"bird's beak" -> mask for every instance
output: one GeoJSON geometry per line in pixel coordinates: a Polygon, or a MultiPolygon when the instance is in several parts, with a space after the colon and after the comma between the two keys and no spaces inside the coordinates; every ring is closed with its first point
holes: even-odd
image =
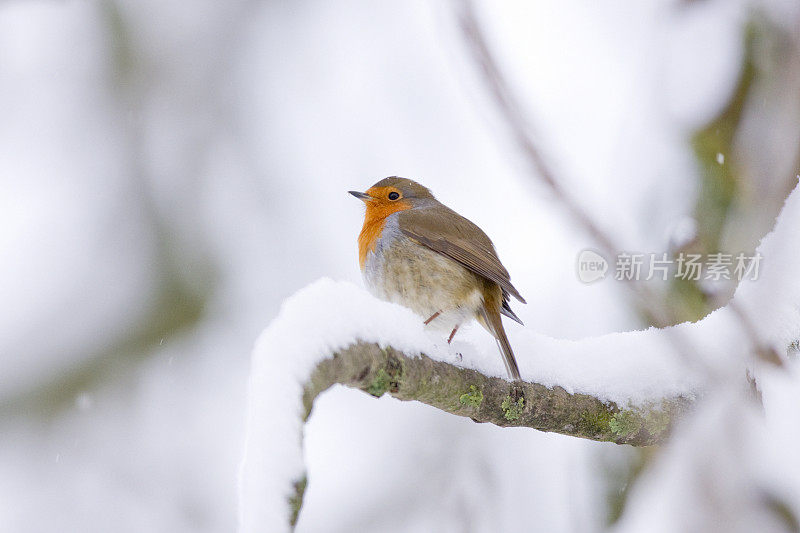
{"type": "Polygon", "coordinates": [[[356,191],[348,191],[349,193],[350,194],[359,199],[366,202],[367,201],[373,200],[373,197],[365,193],[356,191]]]}

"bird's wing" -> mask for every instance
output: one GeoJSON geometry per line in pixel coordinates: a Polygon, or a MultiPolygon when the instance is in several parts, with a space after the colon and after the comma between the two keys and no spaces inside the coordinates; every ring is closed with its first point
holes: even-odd
{"type": "Polygon", "coordinates": [[[404,210],[399,213],[399,228],[403,234],[436,252],[456,261],[471,271],[498,284],[504,293],[511,294],[521,302],[527,303],[511,283],[508,271],[502,265],[488,236],[475,224],[443,205],[439,204],[435,207],[404,210]]]}

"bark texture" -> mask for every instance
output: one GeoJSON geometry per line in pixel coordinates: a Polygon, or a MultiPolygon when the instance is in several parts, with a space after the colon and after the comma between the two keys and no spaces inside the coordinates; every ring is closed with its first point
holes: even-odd
{"type": "Polygon", "coordinates": [[[409,356],[391,348],[381,348],[378,344],[358,342],[318,364],[304,390],[305,417],[310,415],[315,397],[336,383],[361,390],[377,398],[385,393],[401,400],[415,400],[456,415],[468,417],[477,422],[486,422],[505,427],[525,427],[599,441],[638,446],[655,445],[665,440],[674,420],[692,405],[692,399],[680,397],[662,399],[650,405],[633,409],[625,409],[612,402],[605,402],[585,394],[571,394],[559,386],[551,388],[536,383],[510,382],[500,378],[486,376],[476,371],[433,360],[425,356],[409,356]]]}

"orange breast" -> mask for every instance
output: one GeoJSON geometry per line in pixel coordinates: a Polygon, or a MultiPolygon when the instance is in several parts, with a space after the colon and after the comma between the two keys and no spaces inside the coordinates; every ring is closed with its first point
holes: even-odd
{"type": "Polygon", "coordinates": [[[359,261],[361,269],[364,270],[368,252],[374,251],[378,240],[381,236],[387,217],[393,213],[411,208],[410,204],[402,200],[397,202],[393,202],[389,204],[383,203],[366,203],[367,207],[363,226],[358,238],[359,254],[359,261]]]}
{"type": "Polygon", "coordinates": [[[359,254],[359,261],[361,269],[364,271],[367,253],[374,250],[382,232],[385,224],[385,218],[371,221],[366,217],[364,224],[358,238],[359,254]]]}

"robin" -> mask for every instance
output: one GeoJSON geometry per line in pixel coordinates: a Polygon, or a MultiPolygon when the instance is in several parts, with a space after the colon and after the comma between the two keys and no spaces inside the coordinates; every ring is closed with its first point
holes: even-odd
{"type": "Polygon", "coordinates": [[[509,376],[513,380],[520,380],[519,370],[501,320],[501,314],[523,324],[509,307],[509,295],[524,303],[523,298],[510,282],[509,274],[500,261],[490,239],[479,227],[438,201],[426,187],[412,180],[398,177],[389,177],[380,181],[364,192],[348,191],[366,204],[365,220],[358,239],[360,267],[367,287],[372,294],[379,298],[404,305],[423,317],[426,325],[450,332],[447,342],[451,342],[460,326],[474,318],[496,338],[509,376]]]}

